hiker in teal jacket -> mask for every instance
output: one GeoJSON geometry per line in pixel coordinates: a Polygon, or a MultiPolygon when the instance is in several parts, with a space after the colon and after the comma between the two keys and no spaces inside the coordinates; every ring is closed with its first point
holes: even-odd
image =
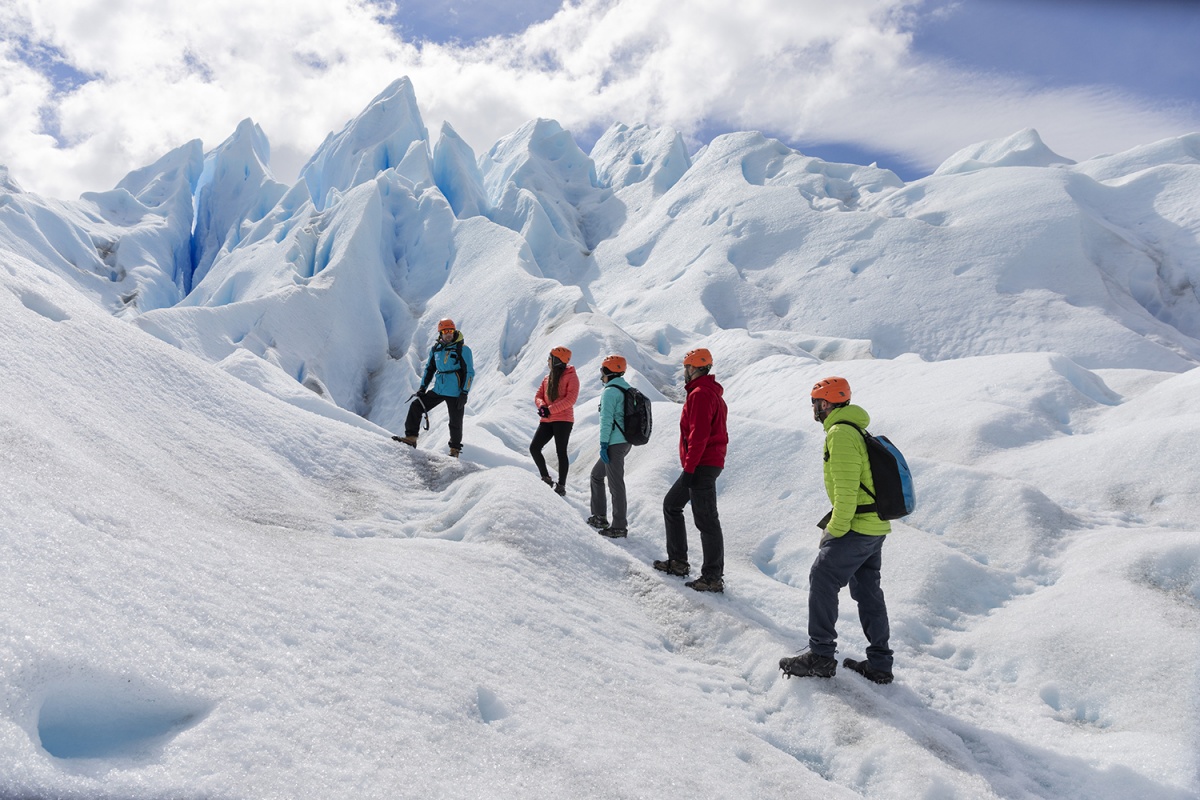
{"type": "Polygon", "coordinates": [[[410,406],[405,423],[405,436],[392,438],[416,448],[421,416],[444,402],[448,409],[450,439],[448,444],[450,456],[458,457],[462,447],[462,430],[465,407],[474,376],[472,353],[452,319],[443,319],[438,324],[438,338],[430,352],[421,384],[410,406]]]}
{"type": "Polygon", "coordinates": [[[626,359],[619,355],[610,355],[603,360],[601,367],[601,380],[605,388],[601,391],[600,411],[599,456],[592,469],[590,480],[591,497],[590,508],[592,515],[586,522],[608,538],[622,538],[627,536],[627,504],[624,480],[624,460],[631,448],[624,434],[624,391],[631,388],[623,377],[627,367],[626,359]],[[611,523],[607,520],[605,481],[612,496],[613,515],[611,523]]]}
{"type": "Polygon", "coordinates": [[[851,597],[857,604],[861,626],[867,639],[866,660],[844,659],[842,665],[877,683],[886,684],[893,681],[893,651],[889,648],[890,628],[884,595],[880,583],[882,545],[892,526],[873,511],[859,508],[874,505],[875,486],[863,434],[853,426],[866,430],[871,418],[863,408],[850,404],[850,385],[844,378],[830,377],[818,382],[811,391],[814,418],[822,424],[826,434],[823,451],[825,488],[833,508],[819,524],[824,531],[809,577],[808,652],[781,659],[780,668],[788,676],[830,678],[836,673],[836,623],[838,615],[838,594],[843,586],[849,585],[851,597]]]}

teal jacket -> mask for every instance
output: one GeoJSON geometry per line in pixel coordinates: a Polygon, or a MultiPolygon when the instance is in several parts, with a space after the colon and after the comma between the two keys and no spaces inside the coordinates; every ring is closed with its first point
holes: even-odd
{"type": "Polygon", "coordinates": [[[870,420],[868,413],[858,405],[848,405],[831,411],[823,423],[826,434],[824,450],[824,482],[829,499],[834,507],[825,532],[835,538],[841,537],[851,530],[864,535],[885,535],[891,531],[890,522],[881,520],[875,512],[857,513],[857,506],[874,502],[862,485],[874,493],[874,484],[863,435],[851,425],[839,425],[838,422],[851,422],[866,430],[870,420]]]}
{"type": "Polygon", "coordinates": [[[621,376],[609,380],[601,394],[600,409],[600,444],[616,444],[628,442],[622,431],[624,424],[624,394],[618,387],[626,389],[632,388],[621,376]]]}
{"type": "Polygon", "coordinates": [[[470,348],[466,346],[463,335],[460,330],[452,343],[446,344],[439,340],[432,346],[420,388],[427,389],[432,383],[432,392],[447,397],[457,397],[469,393],[474,377],[473,361],[470,348]]]}

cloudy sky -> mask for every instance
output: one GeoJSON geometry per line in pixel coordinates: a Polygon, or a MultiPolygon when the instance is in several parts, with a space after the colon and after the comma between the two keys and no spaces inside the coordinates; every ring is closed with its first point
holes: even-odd
{"type": "Polygon", "coordinates": [[[273,171],[288,183],[329,132],[338,130],[396,77],[410,76],[431,134],[446,119],[479,153],[530,118],[554,118],[573,131],[585,150],[614,121],[672,126],[695,147],[729,130],[761,130],[810,155],[859,163],[877,162],[909,179],[923,176],[961,147],[1033,126],[1054,151],[1077,160],[1199,130],[1200,1],[1180,0],[627,0],[234,0],[0,0],[0,163],[25,190],[63,198],[110,188],[128,172],[195,138],[214,148],[247,116],[258,122],[271,140],[273,171]]]}

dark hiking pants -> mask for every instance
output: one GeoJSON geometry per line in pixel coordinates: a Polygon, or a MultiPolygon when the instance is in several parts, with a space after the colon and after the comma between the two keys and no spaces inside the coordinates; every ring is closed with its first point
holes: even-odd
{"type": "Polygon", "coordinates": [[[448,444],[449,448],[462,449],[462,433],[466,396],[449,397],[431,392],[427,392],[411,401],[405,424],[405,435],[411,437],[418,437],[422,415],[445,401],[448,413],[450,439],[448,444]]]}
{"type": "Polygon", "coordinates": [[[565,485],[569,469],[568,445],[573,426],[573,422],[568,421],[540,422],[529,449],[534,462],[542,477],[549,477],[546,461],[542,454],[542,450],[552,437],[555,443],[558,465],[558,483],[565,485]]]}
{"type": "Polygon", "coordinates": [[[833,658],[836,651],[836,622],[838,615],[838,595],[842,587],[849,585],[851,598],[857,602],[860,622],[868,643],[866,654],[869,665],[876,670],[891,673],[893,664],[893,652],[888,646],[890,631],[884,595],[880,585],[881,551],[885,536],[870,536],[851,531],[839,538],[827,537],[822,543],[810,571],[809,610],[808,632],[810,649],[815,655],[833,658]]]}
{"type": "Polygon", "coordinates": [[[609,462],[606,464],[598,458],[590,473],[590,511],[593,516],[607,518],[607,508],[605,490],[606,479],[612,498],[613,515],[611,521],[611,528],[627,529],[627,502],[624,478],[624,461],[632,446],[627,443],[609,444],[608,450],[609,462]]]}
{"type": "Polygon", "coordinates": [[[682,473],[664,497],[663,506],[666,531],[667,559],[688,562],[687,532],[683,512],[685,505],[691,503],[694,522],[699,531],[704,558],[701,573],[704,578],[723,578],[723,537],[719,519],[716,498],[716,481],[723,469],[719,467],[701,466],[695,470],[691,487],[685,485],[687,473],[682,473]]]}

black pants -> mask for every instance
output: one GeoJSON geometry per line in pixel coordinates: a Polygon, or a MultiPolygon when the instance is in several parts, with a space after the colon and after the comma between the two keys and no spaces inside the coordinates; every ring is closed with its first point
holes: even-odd
{"type": "Polygon", "coordinates": [[[694,522],[699,530],[704,559],[701,573],[704,578],[723,578],[723,536],[719,520],[716,498],[716,480],[723,470],[719,467],[701,466],[696,469],[690,489],[684,483],[685,472],[681,474],[664,498],[663,504],[666,532],[667,559],[688,562],[687,532],[683,514],[684,506],[691,502],[694,522]]]}
{"type": "Polygon", "coordinates": [[[462,449],[462,432],[465,407],[465,400],[464,396],[450,397],[427,391],[422,397],[415,398],[409,408],[405,424],[405,436],[414,437],[418,435],[422,415],[445,401],[448,413],[450,440],[448,444],[449,448],[462,449]]]}
{"type": "Polygon", "coordinates": [[[558,482],[564,485],[569,471],[568,444],[574,422],[566,421],[557,421],[553,422],[540,422],[529,449],[534,462],[543,478],[549,477],[546,461],[542,454],[543,447],[553,438],[555,442],[558,465],[558,482]]]}

